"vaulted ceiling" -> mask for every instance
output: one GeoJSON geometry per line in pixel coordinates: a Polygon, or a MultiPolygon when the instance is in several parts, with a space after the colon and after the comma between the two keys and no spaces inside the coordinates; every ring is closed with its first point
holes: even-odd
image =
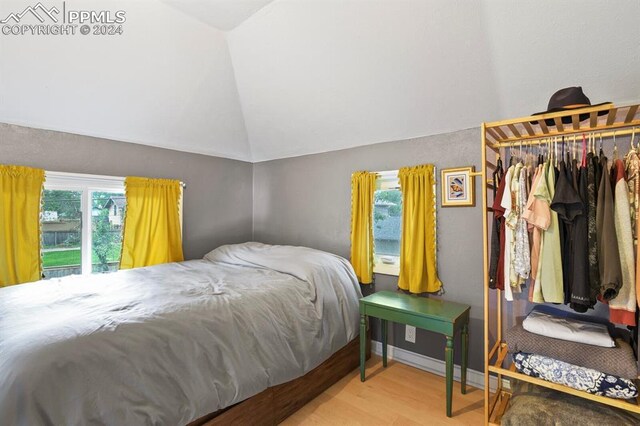
{"type": "MultiPolygon", "coordinates": [[[[594,103],[605,101],[620,103],[640,101],[640,3],[636,0],[540,0],[160,0],[92,0],[92,10],[126,10],[122,36],[40,36],[0,34],[0,121],[257,162],[457,130],[476,126],[483,121],[519,116],[546,109],[549,96],[559,88],[580,84],[594,103]]],[[[0,1],[0,20],[12,12],[23,11],[27,0],[0,1]]],[[[80,0],[67,0],[66,7],[87,8],[80,0]]],[[[61,1],[41,0],[48,7],[61,1]]]]}

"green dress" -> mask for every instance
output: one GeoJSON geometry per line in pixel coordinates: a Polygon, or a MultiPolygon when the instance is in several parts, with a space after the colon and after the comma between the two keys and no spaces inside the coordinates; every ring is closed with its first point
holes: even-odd
{"type": "MultiPolygon", "coordinates": [[[[538,267],[536,280],[539,284],[544,301],[548,303],[564,303],[563,278],[558,216],[556,212],[550,209],[550,214],[551,220],[548,229],[543,232],[541,250],[538,267]]],[[[555,194],[555,173],[554,168],[548,160],[544,165],[542,180],[536,189],[534,196],[538,199],[544,202],[546,206],[550,206],[555,194]]]]}

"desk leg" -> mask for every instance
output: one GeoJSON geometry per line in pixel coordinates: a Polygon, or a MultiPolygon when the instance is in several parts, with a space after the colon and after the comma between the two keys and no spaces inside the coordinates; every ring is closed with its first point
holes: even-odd
{"type": "Polygon", "coordinates": [[[445,351],[446,367],[446,413],[447,417],[451,417],[452,405],[452,398],[453,376],[453,340],[452,336],[446,336],[446,347],[445,351]]]}
{"type": "Polygon", "coordinates": [[[465,324],[462,329],[462,354],[461,377],[461,393],[466,395],[466,380],[467,376],[468,356],[468,344],[469,340],[468,331],[468,324],[465,324]]]}
{"type": "Polygon", "coordinates": [[[381,325],[382,345],[382,349],[383,367],[387,367],[387,347],[388,325],[388,321],[383,319],[381,319],[381,325]]]}
{"type": "Polygon", "coordinates": [[[365,360],[366,344],[366,316],[362,313],[360,321],[360,377],[362,382],[366,381],[365,380],[365,364],[366,358],[365,360]]]}

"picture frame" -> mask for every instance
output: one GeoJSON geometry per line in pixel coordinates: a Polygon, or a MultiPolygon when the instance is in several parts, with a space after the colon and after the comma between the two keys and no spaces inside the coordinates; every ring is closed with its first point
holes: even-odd
{"type": "Polygon", "coordinates": [[[471,207],[475,206],[475,166],[467,166],[463,167],[441,169],[441,207],[471,207]]]}

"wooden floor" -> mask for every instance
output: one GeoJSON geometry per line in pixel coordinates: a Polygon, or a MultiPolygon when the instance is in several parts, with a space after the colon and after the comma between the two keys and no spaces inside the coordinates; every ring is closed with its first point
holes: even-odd
{"type": "Polygon", "coordinates": [[[460,394],[460,382],[454,382],[453,417],[448,419],[445,414],[445,378],[390,360],[387,368],[383,369],[380,357],[373,355],[367,363],[367,378],[364,383],[360,382],[359,370],[355,370],[291,416],[281,424],[286,426],[299,425],[483,425],[483,391],[467,386],[467,395],[460,394]]]}

